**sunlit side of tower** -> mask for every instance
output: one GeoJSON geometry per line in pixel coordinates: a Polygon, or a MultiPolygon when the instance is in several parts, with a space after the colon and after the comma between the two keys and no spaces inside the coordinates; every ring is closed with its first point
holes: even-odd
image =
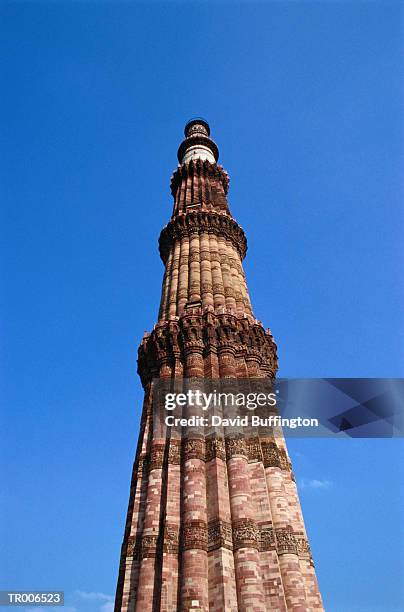
{"type": "Polygon", "coordinates": [[[276,346],[272,336],[254,316],[242,264],[247,246],[243,230],[230,213],[227,197],[229,177],[218,163],[219,152],[205,120],[195,118],[185,126],[185,138],[178,150],[179,165],[173,175],[170,186],[175,203],[170,221],[162,230],[159,241],[160,254],[165,267],[158,321],[152,332],[144,337],[139,349],[138,370],[145,391],[138,446],[134,466],[114,611],[167,612],[195,610],[215,612],[318,611],[323,609],[291,465],[283,437],[222,438],[218,436],[182,440],[156,437],[153,433],[152,398],[156,379],[209,378],[275,378],[277,367],[276,346]]]}

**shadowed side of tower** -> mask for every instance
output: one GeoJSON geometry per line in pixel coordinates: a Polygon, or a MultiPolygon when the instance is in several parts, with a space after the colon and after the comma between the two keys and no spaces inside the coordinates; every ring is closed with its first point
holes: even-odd
{"type": "Polygon", "coordinates": [[[175,203],[170,221],[162,230],[159,241],[160,254],[165,267],[158,321],[151,333],[145,335],[139,348],[138,369],[145,392],[138,445],[134,466],[114,611],[152,612],[199,611],[208,612],[319,611],[323,609],[290,461],[282,435],[258,435],[243,439],[219,436],[179,436],[160,432],[153,420],[152,402],[157,380],[206,379],[274,379],[277,368],[276,346],[269,330],[265,331],[253,314],[242,263],[247,247],[244,231],[230,213],[227,198],[229,177],[218,163],[219,152],[206,121],[195,118],[185,126],[185,138],[178,150],[179,165],[173,175],[170,186],[175,203]]]}

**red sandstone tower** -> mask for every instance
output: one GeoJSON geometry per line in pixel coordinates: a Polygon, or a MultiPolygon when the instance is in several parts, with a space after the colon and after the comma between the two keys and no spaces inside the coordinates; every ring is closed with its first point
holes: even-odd
{"type": "Polygon", "coordinates": [[[319,611],[323,609],[291,465],[282,435],[236,439],[217,436],[180,439],[154,435],[152,400],[156,379],[209,378],[255,378],[274,379],[277,368],[276,346],[269,330],[265,331],[253,314],[242,264],[247,248],[244,232],[231,215],[227,200],[229,176],[217,162],[219,154],[207,123],[199,118],[186,124],[185,137],[178,150],[179,165],[173,175],[170,185],[174,203],[171,219],[161,232],[159,246],[165,269],[158,321],[151,334],[145,335],[139,350],[138,369],[145,392],[139,439],[134,466],[114,612],[172,612],[190,610],[208,612],[319,611]]]}

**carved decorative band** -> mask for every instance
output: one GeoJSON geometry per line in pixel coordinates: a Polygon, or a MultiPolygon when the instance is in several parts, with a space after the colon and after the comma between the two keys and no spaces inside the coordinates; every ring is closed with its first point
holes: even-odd
{"type": "Polygon", "coordinates": [[[272,441],[262,441],[261,444],[263,460],[265,468],[272,467],[276,467],[280,468],[280,459],[278,449],[276,442],[272,441]]]}
{"type": "Polygon", "coordinates": [[[170,221],[160,234],[159,243],[160,256],[164,263],[167,261],[171,246],[174,242],[182,238],[187,237],[194,233],[200,234],[205,233],[213,234],[219,237],[230,240],[240,255],[241,259],[244,258],[247,248],[247,241],[243,229],[229,216],[218,214],[212,211],[203,211],[199,210],[190,212],[185,215],[178,216],[170,221]]]}
{"type": "Polygon", "coordinates": [[[206,451],[205,460],[208,462],[214,458],[218,458],[224,461],[226,460],[225,442],[223,438],[211,437],[206,439],[206,451]]]}
{"type": "Polygon", "coordinates": [[[244,519],[239,519],[233,522],[232,530],[233,532],[233,545],[235,551],[241,548],[254,548],[259,549],[260,535],[258,527],[253,519],[243,518],[244,519]]]}
{"type": "Polygon", "coordinates": [[[220,361],[221,365],[230,364],[230,367],[233,367],[234,362],[233,359],[238,351],[238,347],[234,345],[234,344],[230,338],[224,338],[222,337],[218,340],[217,345],[218,351],[221,359],[220,361]]]}
{"type": "Polygon", "coordinates": [[[225,297],[231,297],[235,298],[236,297],[236,293],[233,287],[225,287],[224,289],[224,293],[225,297]]]}
{"type": "Polygon", "coordinates": [[[126,555],[127,557],[131,557],[135,556],[134,554],[135,550],[136,538],[135,536],[129,536],[127,541],[126,550],[126,555]]]}
{"type": "Polygon", "coordinates": [[[172,465],[180,465],[181,463],[181,446],[182,444],[181,440],[174,439],[171,439],[170,442],[169,450],[168,463],[172,465]]]}
{"type": "Polygon", "coordinates": [[[207,551],[208,545],[208,534],[207,525],[205,521],[199,520],[188,520],[183,525],[183,544],[184,550],[197,549],[207,551]]]}
{"type": "Polygon", "coordinates": [[[270,377],[274,378],[277,368],[276,345],[271,334],[266,332],[262,326],[247,319],[240,319],[228,313],[215,314],[211,312],[201,313],[190,312],[177,321],[168,321],[157,326],[150,335],[146,336],[139,347],[138,360],[138,372],[141,377],[143,385],[147,385],[160,369],[163,363],[174,368],[179,361],[191,363],[190,358],[191,353],[196,366],[203,369],[203,354],[213,346],[217,346],[223,355],[220,359],[225,360],[224,353],[238,354],[245,357],[248,367],[253,359],[255,370],[265,369],[270,377]]]}
{"type": "Polygon", "coordinates": [[[274,530],[272,526],[260,526],[260,551],[264,552],[265,551],[273,550],[276,548],[275,543],[275,534],[274,530]]]}
{"type": "Polygon", "coordinates": [[[292,467],[290,460],[289,460],[285,449],[281,448],[279,449],[280,461],[280,466],[282,470],[291,471],[292,467]]]}
{"type": "Polygon", "coordinates": [[[158,539],[158,535],[145,535],[142,537],[129,536],[127,543],[126,554],[127,557],[133,557],[134,561],[138,561],[148,557],[155,557],[157,548],[158,539]]]}
{"type": "Polygon", "coordinates": [[[145,535],[142,537],[141,552],[141,559],[148,557],[155,557],[157,549],[158,537],[157,535],[145,535]]]}
{"type": "Polygon", "coordinates": [[[183,460],[186,461],[190,459],[198,459],[205,462],[205,441],[202,439],[186,439],[182,441],[183,449],[183,460]]]}
{"type": "Polygon", "coordinates": [[[277,550],[278,554],[284,554],[288,553],[291,554],[298,554],[298,546],[296,537],[294,533],[288,528],[284,528],[275,530],[276,538],[276,542],[277,550]]]}
{"type": "Polygon", "coordinates": [[[307,537],[303,534],[298,532],[295,536],[299,557],[310,559],[311,559],[311,552],[309,544],[307,537]]]}
{"type": "Polygon", "coordinates": [[[224,295],[224,287],[222,283],[213,283],[212,288],[213,293],[216,295],[221,294],[219,295],[224,295]]]}
{"type": "Polygon", "coordinates": [[[252,438],[246,438],[247,457],[249,462],[257,462],[262,461],[262,455],[260,441],[258,437],[252,438]]]}
{"type": "Polygon", "coordinates": [[[226,443],[226,456],[229,461],[232,457],[239,456],[247,457],[247,447],[245,438],[241,437],[236,437],[234,438],[226,438],[225,445],[226,443]]]}
{"type": "Polygon", "coordinates": [[[157,444],[153,444],[151,449],[150,456],[150,462],[149,467],[150,471],[157,469],[162,469],[164,460],[164,456],[165,444],[163,443],[159,443],[157,444]]]}
{"type": "Polygon", "coordinates": [[[137,467],[137,471],[138,475],[142,476],[143,471],[148,469],[149,459],[147,455],[140,455],[138,461],[137,467]]]}
{"type": "Polygon", "coordinates": [[[187,360],[187,364],[188,366],[195,362],[199,363],[203,365],[202,354],[203,356],[204,346],[202,340],[185,340],[183,344],[184,354],[186,357],[193,356],[192,358],[187,360]]]}
{"type": "MultiPolygon", "coordinates": [[[[189,263],[196,262],[200,263],[200,257],[199,252],[194,252],[189,255],[189,263]]],[[[198,283],[194,283],[194,286],[198,287],[199,285],[198,283]]]]}
{"type": "Polygon", "coordinates": [[[288,458],[286,452],[283,448],[279,448],[275,441],[263,440],[261,443],[262,453],[264,465],[265,468],[272,467],[277,467],[283,470],[291,471],[291,463],[288,458]]]}
{"type": "Polygon", "coordinates": [[[174,524],[169,524],[167,523],[165,527],[164,540],[163,547],[163,551],[167,553],[175,554],[179,554],[179,529],[178,525],[174,524]]]}
{"type": "MultiPolygon", "coordinates": [[[[194,458],[204,461],[209,461],[216,457],[225,461],[237,456],[247,457],[249,463],[263,461],[264,467],[276,467],[290,471],[292,480],[294,480],[294,475],[291,469],[291,464],[284,449],[279,449],[274,441],[262,441],[257,437],[250,438],[238,437],[224,439],[214,436],[203,440],[202,438],[174,439],[169,440],[168,457],[168,464],[175,465],[181,465],[181,446],[182,448],[182,461],[194,458]]],[[[163,468],[165,451],[165,443],[153,444],[149,457],[145,454],[139,457],[137,470],[139,474],[148,467],[149,471],[163,468]]]]}
{"type": "Polygon", "coordinates": [[[222,547],[233,550],[232,529],[231,523],[217,519],[209,522],[208,529],[208,552],[212,551],[222,547]]]}

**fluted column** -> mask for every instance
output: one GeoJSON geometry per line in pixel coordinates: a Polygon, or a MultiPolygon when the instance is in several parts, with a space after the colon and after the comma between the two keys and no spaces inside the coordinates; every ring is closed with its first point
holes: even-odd
{"type": "Polygon", "coordinates": [[[251,302],[247,286],[244,270],[241,261],[238,266],[239,279],[241,291],[243,299],[244,307],[244,311],[249,314],[252,314],[251,302]]]}
{"type": "MultiPolygon", "coordinates": [[[[193,609],[202,612],[209,612],[209,600],[207,542],[206,472],[205,467],[205,439],[188,427],[187,435],[182,444],[183,459],[182,488],[182,513],[183,521],[182,544],[181,591],[180,610],[185,612],[193,609]]],[[[202,349],[194,345],[186,349],[186,368],[185,373],[188,378],[203,378],[203,366],[202,349]]]]}
{"type": "Polygon", "coordinates": [[[171,434],[168,455],[167,478],[166,510],[165,516],[163,550],[162,552],[161,589],[161,599],[160,612],[176,612],[178,601],[179,561],[180,522],[181,512],[181,440],[171,434]]]}
{"type": "MultiPolygon", "coordinates": [[[[252,610],[259,612],[265,612],[265,602],[260,570],[258,534],[257,526],[253,514],[251,490],[248,474],[248,461],[245,440],[230,435],[226,440],[226,452],[233,541],[233,551],[236,579],[238,608],[239,612],[248,612],[252,610]]],[[[219,365],[221,378],[236,379],[236,372],[235,351],[229,346],[223,345],[219,350],[219,365]]]]}
{"type": "Polygon", "coordinates": [[[281,612],[286,612],[286,602],[283,588],[278,556],[276,551],[275,536],[264,466],[263,466],[259,438],[252,438],[247,440],[249,451],[248,475],[251,487],[254,505],[254,511],[260,535],[260,568],[265,598],[266,609],[281,612]]]}
{"type": "Polygon", "coordinates": [[[210,256],[210,248],[209,235],[205,232],[200,235],[200,260],[201,282],[201,287],[202,307],[213,307],[214,303],[213,296],[213,286],[211,265],[210,256]]]}
{"type": "Polygon", "coordinates": [[[170,250],[166,264],[165,269],[160,307],[159,312],[159,319],[167,319],[168,309],[169,293],[170,289],[171,279],[171,275],[173,256],[173,251],[171,248],[170,250]]]}
{"type": "Polygon", "coordinates": [[[201,300],[200,273],[200,268],[199,237],[197,233],[192,233],[190,237],[189,266],[189,302],[196,302],[201,300]]]}
{"type": "Polygon", "coordinates": [[[310,549],[295,480],[284,439],[279,431],[277,438],[277,443],[283,458],[283,468],[282,472],[284,484],[288,499],[290,521],[296,538],[300,568],[305,588],[306,598],[310,611],[319,611],[323,610],[323,606],[310,549]]]}
{"type": "Polygon", "coordinates": [[[212,278],[213,292],[214,307],[216,312],[225,306],[225,296],[223,280],[218,243],[216,235],[212,234],[209,237],[210,255],[212,278]]]}
{"type": "Polygon", "coordinates": [[[236,602],[237,598],[237,593],[233,551],[232,525],[231,518],[230,501],[227,492],[229,486],[227,472],[224,436],[216,434],[206,440],[206,470],[208,486],[207,496],[208,500],[208,559],[209,581],[209,612],[237,612],[236,602]]]}
{"type": "Polygon", "coordinates": [[[224,287],[225,299],[225,303],[227,308],[232,311],[236,312],[236,301],[234,296],[235,292],[233,286],[231,272],[227,252],[227,247],[225,238],[221,236],[218,236],[218,246],[224,287]]]}
{"type": "Polygon", "coordinates": [[[171,277],[171,281],[169,291],[169,296],[168,303],[169,301],[168,312],[169,316],[175,316],[177,313],[177,299],[178,287],[180,256],[180,250],[181,246],[179,241],[177,241],[174,246],[174,251],[172,256],[171,277]]]}
{"type": "Polygon", "coordinates": [[[278,448],[274,440],[266,440],[261,443],[264,461],[266,478],[272,516],[275,533],[275,539],[288,611],[305,612],[310,612],[306,599],[305,587],[300,567],[297,547],[291,523],[287,493],[285,487],[279,457],[278,448]]]}
{"type": "Polygon", "coordinates": [[[133,471],[129,505],[127,517],[125,539],[122,547],[124,554],[120,570],[115,611],[128,612],[133,609],[133,603],[137,591],[139,574],[139,551],[142,534],[147,491],[148,462],[147,458],[152,436],[151,425],[151,384],[146,391],[143,408],[143,417],[141,425],[138,449],[133,471]]]}
{"type": "Polygon", "coordinates": [[[181,240],[180,253],[179,273],[178,292],[178,315],[181,315],[183,313],[185,305],[188,300],[188,295],[189,287],[188,289],[189,275],[189,240],[188,236],[184,236],[181,240]]]}
{"type": "Polygon", "coordinates": [[[155,564],[156,560],[158,539],[160,530],[160,505],[162,493],[162,458],[164,451],[165,439],[154,439],[152,443],[150,454],[150,467],[148,477],[148,481],[147,498],[141,545],[141,561],[140,565],[138,593],[136,601],[136,612],[152,612],[153,608],[153,599],[155,584],[155,564]]]}
{"type": "Polygon", "coordinates": [[[244,310],[244,303],[241,284],[238,269],[239,256],[235,252],[233,245],[227,240],[226,245],[227,256],[229,263],[231,277],[232,279],[232,285],[234,292],[234,297],[236,306],[236,310],[238,314],[243,314],[244,310]]]}
{"type": "MultiPolygon", "coordinates": [[[[148,473],[147,494],[144,515],[143,527],[139,550],[140,559],[138,589],[135,612],[152,612],[155,607],[155,602],[160,600],[162,583],[161,576],[162,555],[164,532],[164,522],[163,518],[165,508],[167,485],[167,477],[165,456],[168,451],[169,442],[165,425],[157,419],[156,421],[151,420],[152,432],[152,439],[147,453],[148,459],[148,473]]],[[[172,366],[167,355],[161,354],[159,361],[159,379],[170,379],[172,374],[172,366]]]]}

